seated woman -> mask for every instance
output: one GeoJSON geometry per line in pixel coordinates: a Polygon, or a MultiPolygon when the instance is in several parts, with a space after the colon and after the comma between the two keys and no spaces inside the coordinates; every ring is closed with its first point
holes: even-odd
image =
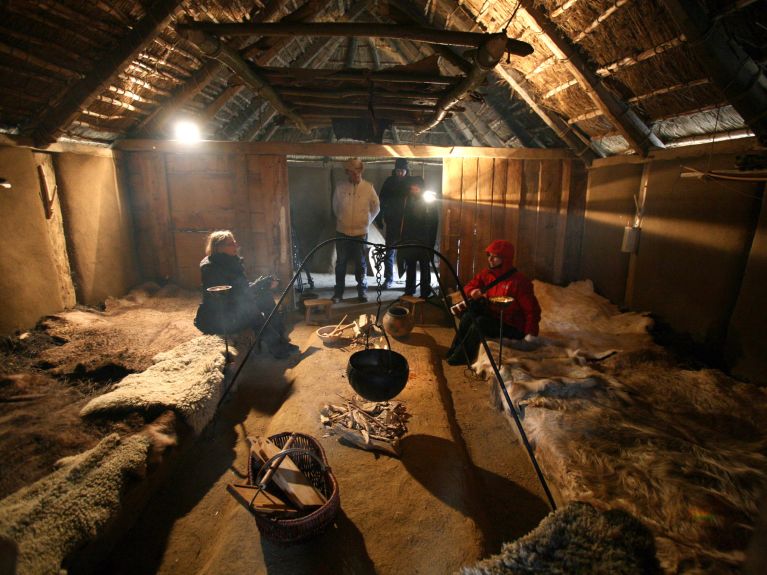
{"type": "Polygon", "coordinates": [[[473,305],[470,310],[462,316],[457,333],[448,352],[447,363],[451,365],[471,364],[476,358],[482,337],[503,337],[515,339],[524,339],[527,335],[538,336],[541,310],[535,294],[532,282],[513,266],[515,249],[512,243],[504,240],[494,240],[487,247],[488,268],[482,270],[464,286],[464,293],[473,305]],[[493,303],[493,298],[512,298],[507,306],[493,303]]]}
{"type": "MultiPolygon", "coordinates": [[[[264,278],[251,283],[246,279],[242,258],[238,256],[238,245],[232,232],[228,230],[213,231],[207,238],[205,251],[206,256],[200,263],[203,299],[195,319],[195,325],[202,333],[223,335],[232,334],[251,327],[257,334],[275,304],[271,292],[275,284],[273,278],[264,278]],[[218,286],[231,286],[231,289],[216,291],[207,289],[218,286]]],[[[266,343],[271,354],[276,358],[280,359],[298,351],[298,347],[289,343],[284,333],[284,326],[280,314],[274,314],[262,337],[262,341],[266,343]]]]}

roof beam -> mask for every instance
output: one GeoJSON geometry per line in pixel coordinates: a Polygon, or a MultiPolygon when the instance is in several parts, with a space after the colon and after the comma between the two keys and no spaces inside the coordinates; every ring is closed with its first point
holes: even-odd
{"type": "Polygon", "coordinates": [[[595,72],[591,70],[585,59],[575,47],[535,4],[535,0],[519,0],[521,8],[520,17],[526,17],[531,25],[542,33],[542,39],[555,56],[563,61],[568,70],[576,79],[592,100],[624,138],[635,153],[645,156],[651,146],[663,148],[663,144],[628,105],[620,100],[604,86],[595,72]]]}
{"type": "Polygon", "coordinates": [[[305,134],[309,131],[301,117],[288,107],[279,95],[264,77],[259,73],[233,49],[222,42],[217,38],[211,36],[202,31],[179,26],[179,33],[187,39],[197,45],[204,54],[219,61],[224,64],[236,74],[252,89],[270,102],[277,111],[289,119],[305,134]]]}
{"type": "MultiPolygon", "coordinates": [[[[223,64],[215,60],[207,60],[203,66],[185,83],[179,89],[170,100],[160,107],[156,108],[152,115],[145,119],[132,131],[136,134],[143,134],[163,126],[169,118],[201,92],[227,68],[223,64]]],[[[282,2],[275,0],[271,0],[264,8],[252,17],[257,21],[263,21],[275,17],[279,12],[282,6],[282,2]]],[[[277,43],[280,48],[290,39],[277,43]]],[[[271,54],[275,47],[270,47],[267,53],[271,54]]],[[[299,8],[296,12],[303,10],[299,8]]]]}
{"type": "Polygon", "coordinates": [[[66,127],[80,115],[82,109],[87,108],[137,56],[169,23],[182,0],[157,0],[148,9],[144,18],[133,27],[112,52],[103,59],[90,74],[71,87],[66,96],[57,106],[49,108],[28,129],[32,131],[33,138],[38,145],[46,145],[54,142],[63,132],[66,127]]]}
{"type": "MultiPolygon", "coordinates": [[[[604,156],[599,147],[578,130],[571,127],[554,113],[550,113],[540,105],[536,101],[524,87],[524,81],[512,67],[507,70],[503,64],[498,64],[492,72],[502,77],[513,91],[517,93],[540,119],[572,150],[585,162],[589,164],[597,157],[604,156]]],[[[437,48],[439,53],[454,65],[466,71],[468,63],[459,56],[447,50],[437,48]]],[[[411,18],[416,17],[404,2],[400,0],[394,0],[397,6],[411,18]]],[[[453,14],[465,9],[455,0],[446,0],[446,3],[454,6],[453,14]]],[[[466,18],[470,20],[476,28],[481,26],[471,15],[466,14],[466,18]]],[[[419,22],[424,17],[418,16],[419,22]]]]}
{"type": "Polygon", "coordinates": [[[697,2],[686,0],[663,0],[664,5],[689,41],[689,45],[709,73],[712,80],[722,91],[727,100],[743,118],[745,122],[753,131],[762,145],[767,145],[767,78],[759,64],[752,59],[726,30],[720,21],[713,22],[697,2]]]}
{"type": "Polygon", "coordinates": [[[210,22],[188,22],[179,25],[176,29],[189,31],[194,30],[221,36],[255,35],[272,36],[340,36],[349,37],[353,36],[398,39],[436,44],[460,46],[479,48],[487,43],[491,36],[504,39],[504,50],[514,55],[525,56],[533,52],[532,46],[528,43],[506,37],[504,33],[494,34],[441,30],[394,24],[336,23],[242,23],[219,24],[210,22]]]}

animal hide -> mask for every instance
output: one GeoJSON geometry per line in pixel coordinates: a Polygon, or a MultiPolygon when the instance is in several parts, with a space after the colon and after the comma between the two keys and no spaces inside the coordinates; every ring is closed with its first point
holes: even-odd
{"type": "Polygon", "coordinates": [[[585,503],[573,503],[550,514],[532,532],[516,541],[503,546],[501,553],[461,570],[461,575],[519,575],[535,573],[544,573],[550,575],[563,575],[573,573],[635,574],[652,575],[661,572],[656,558],[652,534],[636,519],[621,510],[602,512],[585,503]]]}
{"type": "MultiPolygon", "coordinates": [[[[638,313],[626,317],[581,283],[565,288],[536,283],[536,293],[543,293],[544,318],[556,315],[556,320],[545,322],[544,336],[523,342],[504,342],[500,374],[546,476],[564,502],[586,501],[601,509],[622,508],[637,517],[653,531],[662,567],[669,571],[735,572],[740,569],[756,518],[761,495],[767,491],[767,404],[765,390],[738,382],[715,370],[690,371],[679,367],[645,335],[646,319],[638,313]]],[[[472,368],[490,378],[493,373],[488,359],[482,354],[472,368]]],[[[488,342],[497,359],[499,342],[488,342]]]]}
{"type": "Polygon", "coordinates": [[[223,340],[217,336],[200,336],[169,351],[158,354],[153,358],[154,365],[140,373],[128,375],[109,392],[95,398],[85,405],[81,411],[82,417],[113,412],[122,413],[136,411],[149,415],[169,409],[178,414],[198,434],[212,418],[223,390],[224,369],[225,363],[223,340]]]}

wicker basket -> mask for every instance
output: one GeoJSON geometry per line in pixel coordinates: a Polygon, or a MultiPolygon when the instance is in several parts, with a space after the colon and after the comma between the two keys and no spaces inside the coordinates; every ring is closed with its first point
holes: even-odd
{"type": "MultiPolygon", "coordinates": [[[[281,449],[292,435],[296,435],[288,456],[305,475],[317,490],[325,496],[326,501],[322,506],[299,518],[279,519],[253,511],[257,526],[262,536],[278,544],[289,545],[305,541],[321,533],[333,523],[340,507],[340,498],[338,484],[328,465],[324,450],[320,444],[311,436],[299,433],[284,432],[268,438],[281,449]]],[[[248,483],[255,486],[262,463],[251,455],[248,468],[248,483]]]]}

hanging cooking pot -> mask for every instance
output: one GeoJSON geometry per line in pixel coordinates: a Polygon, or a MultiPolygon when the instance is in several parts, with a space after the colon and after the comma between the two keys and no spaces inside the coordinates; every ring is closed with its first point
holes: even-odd
{"type": "Polygon", "coordinates": [[[353,389],[361,396],[369,401],[386,401],[398,395],[405,387],[409,374],[409,369],[407,361],[404,356],[389,349],[366,349],[353,353],[349,360],[347,368],[347,377],[353,389]]]}

